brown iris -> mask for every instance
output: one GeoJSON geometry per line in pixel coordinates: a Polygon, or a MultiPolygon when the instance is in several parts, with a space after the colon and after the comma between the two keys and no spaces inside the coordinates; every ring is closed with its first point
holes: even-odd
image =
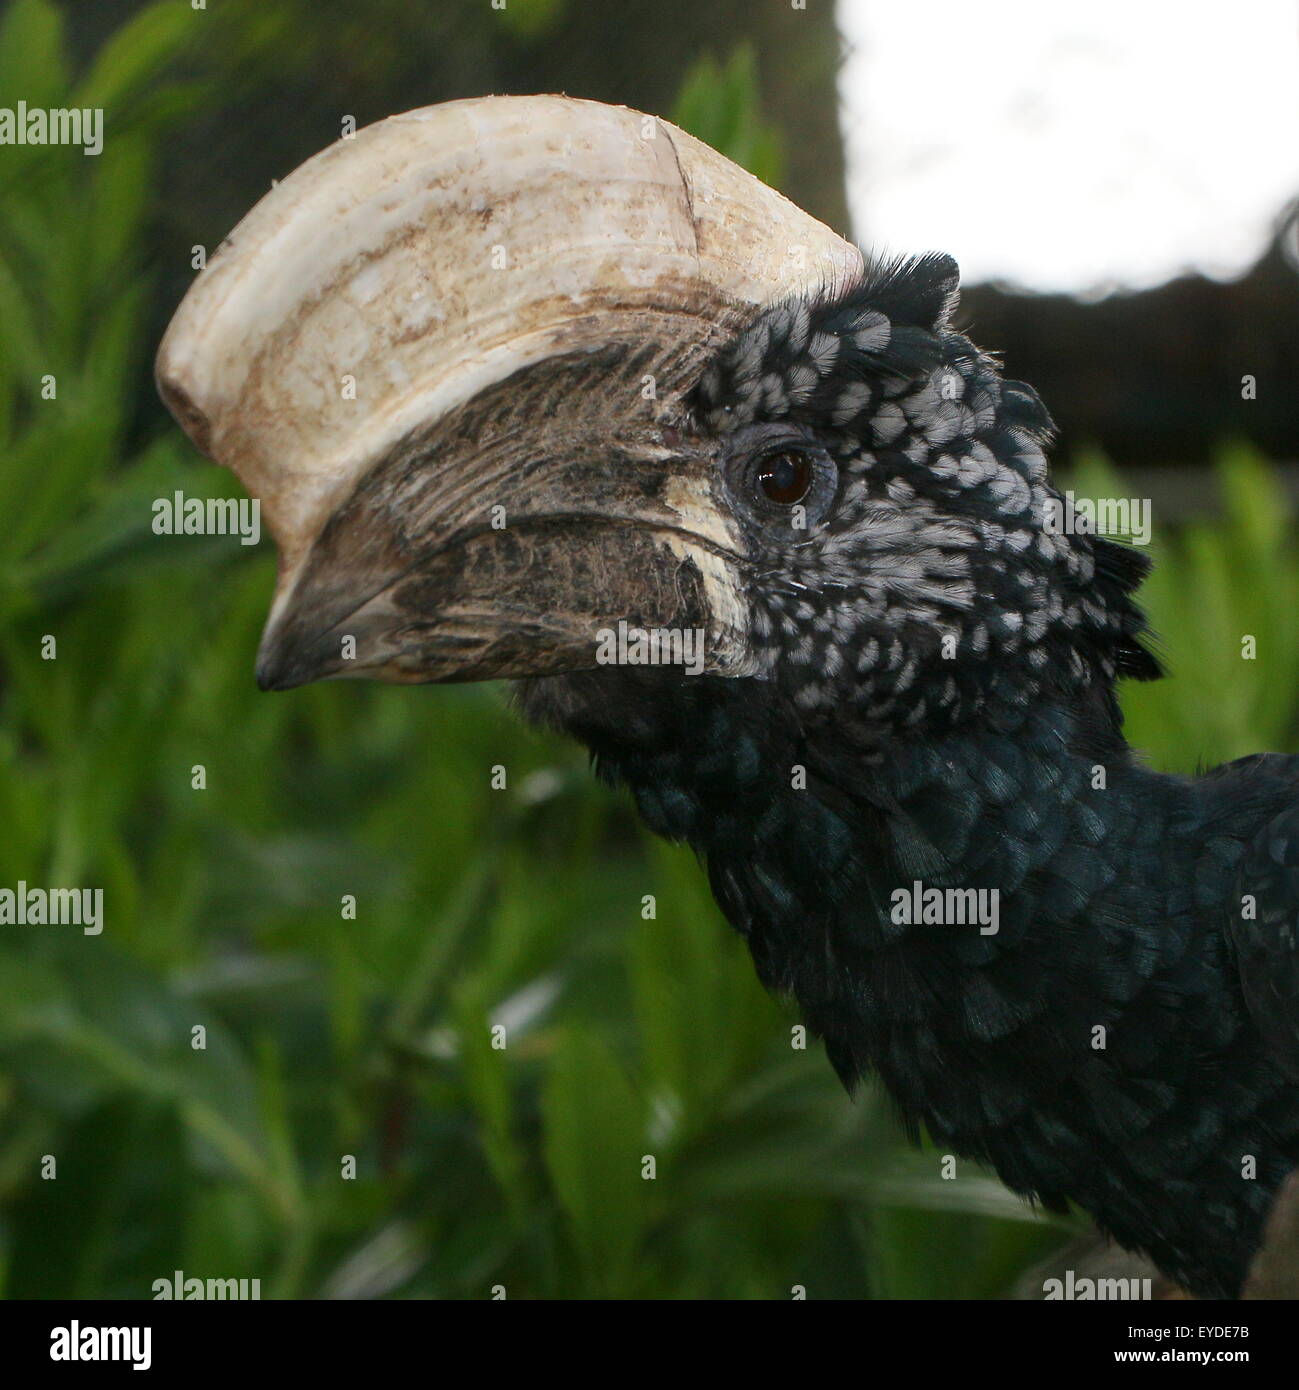
{"type": "Polygon", "coordinates": [[[793,450],[786,450],[770,454],[759,463],[756,470],[756,480],[764,495],[771,501],[783,506],[794,506],[805,497],[811,485],[813,474],[812,461],[804,454],[793,450]]]}

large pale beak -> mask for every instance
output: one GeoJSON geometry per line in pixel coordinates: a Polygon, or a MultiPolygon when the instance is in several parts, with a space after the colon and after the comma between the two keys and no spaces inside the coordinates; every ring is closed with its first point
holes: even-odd
{"type": "Polygon", "coordinates": [[[714,460],[707,443],[680,431],[682,400],[713,349],[759,306],[858,273],[860,253],[764,185],[676,127],[629,110],[555,96],[467,100],[396,116],[339,141],[278,183],[235,229],[181,303],[158,352],[157,375],[163,399],[203,453],[232,468],[259,503],[280,552],[279,582],[257,661],[260,683],[276,689],[327,676],[363,675],[395,680],[445,680],[545,674],[594,667],[602,632],[617,624],[705,630],[707,670],[739,675],[744,668],[743,541],[712,493],[714,460]]]}

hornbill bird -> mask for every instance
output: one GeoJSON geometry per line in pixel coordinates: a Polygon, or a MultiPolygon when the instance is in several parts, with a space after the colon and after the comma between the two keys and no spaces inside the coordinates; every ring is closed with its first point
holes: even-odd
{"type": "Polygon", "coordinates": [[[261,505],[280,552],[279,581],[256,665],[264,689],[347,675],[403,682],[513,679],[521,713],[587,744],[603,777],[628,788],[652,830],[693,846],[766,987],[795,999],[846,1085],[876,1072],[909,1130],[994,1169],[1011,1189],[1053,1208],[1073,1203],[1198,1296],[1238,1295],[1273,1194],[1299,1159],[1299,760],[1265,753],[1187,779],[1150,771],[1124,741],[1115,682],[1160,675],[1133,593],[1148,566],[1142,552],[1063,526],[1044,456],[1053,425],[1037,395],[952,327],[958,270],[946,255],[874,261],[700,142],[659,119],[596,103],[541,95],[465,100],[393,117],[338,142],[273,187],[196,279],[161,344],[156,372],[164,400],[202,451],[234,469],[261,505]],[[700,670],[674,661],[671,640],[603,659],[613,633],[702,638],[700,670]],[[994,921],[961,912],[971,889],[997,905],[994,921]]]}

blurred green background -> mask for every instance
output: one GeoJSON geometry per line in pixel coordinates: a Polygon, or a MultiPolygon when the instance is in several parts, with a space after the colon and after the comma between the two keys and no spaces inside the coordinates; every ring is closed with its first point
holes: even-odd
{"type": "MultiPolygon", "coordinates": [[[[536,89],[525,78],[551,52],[570,53],[573,15],[561,0],[425,9],[402,4],[106,3],[66,10],[47,0],[13,0],[0,11],[0,105],[104,107],[105,151],[5,147],[0,162],[0,883],[103,887],[106,929],[8,927],[0,931],[0,1287],[7,1297],[145,1297],[170,1274],[261,1279],[263,1297],[586,1297],[893,1297],[997,1297],[1085,1223],[1037,1215],[968,1164],[943,1181],[936,1152],[906,1148],[880,1095],[844,1096],[817,1046],[791,1047],[794,1012],[762,995],[741,942],[722,923],[691,855],[652,842],[623,800],[597,786],[579,749],[520,728],[497,688],[399,689],[337,684],[266,697],[254,689],[251,664],[274,575],[271,545],[151,534],[154,497],[238,494],[231,479],[196,457],[153,399],[149,364],[159,331],[189,280],[191,244],[213,246],[270,180],[337,136],[340,100],[322,76],[365,96],[341,107],[361,120],[471,91],[536,89]]],[[[1299,570],[1290,504],[1273,467],[1244,445],[1220,443],[1218,515],[1157,534],[1148,601],[1175,679],[1126,693],[1133,741],[1167,770],[1295,744],[1299,570]],[[1240,659],[1246,632],[1264,660],[1240,659]]],[[[708,46],[687,6],[653,7],[655,28],[683,30],[648,62],[633,44],[603,68],[581,93],[659,109],[841,225],[842,167],[833,127],[781,94],[834,65],[832,24],[747,41],[724,5],[708,46]],[[757,57],[773,41],[789,52],[774,88],[757,57]]],[[[1079,492],[1127,493],[1107,462],[1080,447],[1068,479],[1079,492]]]]}

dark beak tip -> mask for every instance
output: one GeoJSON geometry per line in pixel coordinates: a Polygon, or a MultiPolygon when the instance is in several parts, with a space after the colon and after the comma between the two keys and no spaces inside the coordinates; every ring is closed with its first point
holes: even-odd
{"type": "Polygon", "coordinates": [[[254,673],[257,686],[263,692],[288,690],[309,682],[313,677],[291,651],[286,651],[280,643],[264,643],[257,656],[254,673]]]}
{"type": "Polygon", "coordinates": [[[296,683],[290,679],[286,679],[285,673],[280,671],[275,663],[259,659],[255,668],[255,679],[258,687],[262,692],[277,691],[292,688],[296,683]]]}

